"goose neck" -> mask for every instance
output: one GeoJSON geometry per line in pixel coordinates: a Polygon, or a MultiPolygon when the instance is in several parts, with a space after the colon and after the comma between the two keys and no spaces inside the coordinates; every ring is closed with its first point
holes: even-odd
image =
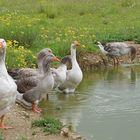
{"type": "Polygon", "coordinates": [[[5,63],[5,55],[1,56],[0,57],[0,74],[6,76],[8,75],[5,63]]]}
{"type": "Polygon", "coordinates": [[[43,69],[42,62],[38,62],[38,69],[40,73],[43,73],[43,69]]]}
{"type": "Polygon", "coordinates": [[[43,70],[44,74],[49,73],[51,72],[50,68],[50,64],[51,65],[49,61],[47,61],[43,66],[43,70]]]}
{"type": "Polygon", "coordinates": [[[71,47],[71,56],[72,62],[76,61],[76,48],[71,47]]]}

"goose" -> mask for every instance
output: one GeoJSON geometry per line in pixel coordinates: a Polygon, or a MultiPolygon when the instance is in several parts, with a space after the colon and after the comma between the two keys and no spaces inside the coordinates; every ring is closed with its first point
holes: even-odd
{"type": "Polygon", "coordinates": [[[78,85],[79,85],[82,80],[83,76],[82,70],[81,69],[77,61],[76,56],[76,48],[80,47],[80,43],[77,41],[73,41],[75,42],[72,42],[70,50],[71,50],[71,58],[72,68],[69,70],[67,70],[66,77],[66,79],[58,88],[61,92],[66,93],[73,93],[78,85]]]}
{"type": "MultiPolygon", "coordinates": [[[[38,106],[38,102],[43,98],[43,96],[48,94],[53,88],[54,84],[54,80],[51,69],[50,68],[50,63],[53,61],[59,61],[60,63],[60,60],[52,54],[50,55],[48,55],[44,57],[43,66],[43,68],[44,76],[40,79],[35,87],[27,91],[23,94],[22,95],[23,98],[22,97],[21,103],[22,101],[23,100],[24,100],[32,105],[32,111],[35,112],[40,113],[41,111],[38,106]]],[[[22,103],[21,104],[22,106],[22,103]]]]}
{"type": "Polygon", "coordinates": [[[67,66],[70,62],[71,64],[71,59],[70,55],[68,55],[64,57],[61,59],[61,62],[58,68],[57,69],[53,68],[52,69],[51,68],[54,79],[54,81],[55,81],[53,89],[57,89],[59,85],[63,83],[64,82],[66,78],[67,66]]]}
{"type": "Polygon", "coordinates": [[[14,81],[10,75],[8,74],[5,64],[6,48],[6,43],[4,39],[0,39],[0,129],[8,129],[13,127],[6,126],[4,123],[4,117],[7,112],[9,112],[11,107],[15,104],[17,89],[17,87],[14,81]]]}
{"type": "Polygon", "coordinates": [[[113,59],[114,65],[114,67],[116,63],[115,60],[116,58],[117,64],[118,66],[119,62],[119,57],[125,55],[129,54],[130,52],[131,56],[131,60],[132,62],[135,58],[136,54],[136,50],[133,46],[129,46],[125,43],[121,42],[117,42],[109,43],[108,44],[103,46],[100,42],[98,42],[98,46],[103,54],[104,54],[113,59]]]}
{"type": "Polygon", "coordinates": [[[45,48],[41,50],[37,55],[37,62],[38,68],[37,69],[27,68],[23,68],[19,70],[12,70],[10,71],[9,69],[8,73],[15,79],[18,80],[19,79],[28,77],[33,76],[37,76],[43,73],[42,61],[43,57],[47,54],[51,54],[52,52],[53,51],[49,48],[45,48]]]}
{"type": "Polygon", "coordinates": [[[44,74],[43,70],[45,66],[42,64],[44,60],[45,62],[46,60],[46,58],[45,57],[49,55],[53,55],[52,51],[49,50],[51,49],[46,48],[44,49],[39,53],[38,57],[39,63],[40,61],[39,65],[39,69],[35,70],[36,69],[24,69],[21,74],[22,75],[21,78],[15,81],[17,85],[17,88],[18,92],[23,93],[27,92],[26,91],[31,89],[36,86],[38,82],[40,79],[41,78],[45,75],[44,74]]]}

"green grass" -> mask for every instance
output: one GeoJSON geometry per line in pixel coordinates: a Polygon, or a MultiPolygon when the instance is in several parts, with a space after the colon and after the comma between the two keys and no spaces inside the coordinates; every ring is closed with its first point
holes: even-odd
{"type": "Polygon", "coordinates": [[[28,138],[24,137],[20,137],[22,138],[18,138],[17,140],[28,140],[28,138]]]}
{"type": "Polygon", "coordinates": [[[88,51],[92,52],[97,50],[95,43],[97,41],[105,41],[103,42],[131,40],[140,43],[140,15],[139,17],[140,9],[140,0],[116,0],[118,1],[110,0],[68,0],[30,0],[0,0],[0,7],[1,5],[0,14],[0,20],[1,24],[0,29],[0,37],[4,38],[7,40],[17,40],[20,44],[20,45],[24,46],[32,51],[34,55],[41,49],[45,47],[51,48],[57,56],[62,57],[69,53],[70,43],[74,40],[79,40],[83,46],[84,44],[86,48],[82,48],[82,51],[88,51]]]}
{"type": "Polygon", "coordinates": [[[5,140],[1,132],[0,133],[0,140],[5,140]]]}
{"type": "Polygon", "coordinates": [[[60,129],[61,130],[63,126],[61,122],[59,120],[52,118],[43,118],[45,119],[35,120],[32,122],[32,127],[38,127],[42,128],[45,133],[48,134],[56,134],[60,133],[60,129]]]}

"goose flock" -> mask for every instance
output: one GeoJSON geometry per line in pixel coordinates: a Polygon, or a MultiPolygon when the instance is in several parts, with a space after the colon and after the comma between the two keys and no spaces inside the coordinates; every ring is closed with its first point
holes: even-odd
{"type": "MultiPolygon", "coordinates": [[[[69,93],[74,93],[76,89],[82,80],[83,78],[83,74],[81,69],[77,61],[76,56],[76,50],[80,47],[80,43],[77,41],[72,42],[71,44],[70,51],[70,55],[65,56],[60,60],[55,56],[50,48],[45,48],[40,51],[37,55],[37,64],[38,68],[34,69],[28,68],[12,71],[8,73],[5,65],[6,49],[6,42],[4,39],[0,39],[0,95],[0,128],[3,129],[8,129],[13,127],[6,126],[4,123],[4,117],[6,113],[10,111],[11,107],[17,102],[18,103],[24,107],[29,108],[34,112],[39,113],[42,111],[38,106],[38,102],[42,100],[44,97],[48,97],[48,92],[49,94],[52,90],[56,90],[60,92],[68,94],[69,93]],[[58,68],[55,68],[51,67],[51,63],[55,62],[54,61],[60,62],[58,68]],[[71,67],[70,68],[67,66],[71,65],[71,67]]],[[[116,59],[118,66],[119,62],[118,57],[130,53],[131,55],[131,59],[132,61],[135,57],[136,53],[136,49],[132,46],[128,46],[124,43],[121,43],[117,42],[104,45],[99,42],[98,41],[98,46],[103,54],[113,59],[114,62],[114,66],[116,64],[115,59],[116,59]]]]}
{"type": "Polygon", "coordinates": [[[36,69],[26,68],[14,71],[12,72],[11,70],[8,74],[5,64],[6,50],[6,42],[4,39],[0,39],[0,93],[0,128],[3,129],[8,129],[13,127],[6,126],[4,123],[4,117],[6,113],[10,111],[11,107],[16,103],[14,102],[21,104],[24,108],[25,106],[31,108],[33,112],[35,112],[39,113],[42,111],[38,106],[38,102],[54,89],[56,89],[61,92],[66,93],[70,93],[74,92],[76,88],[80,83],[82,81],[83,75],[78,63],[76,59],[76,49],[80,47],[80,43],[77,41],[72,42],[71,47],[71,54],[67,56],[66,56],[60,60],[54,55],[51,49],[47,48],[42,49],[38,54],[37,57],[37,62],[38,68],[36,69]],[[50,64],[54,61],[58,61],[60,63],[58,67],[59,68],[52,68],[50,64]],[[72,69],[68,70],[68,65],[71,64],[71,68],[72,69]]]}

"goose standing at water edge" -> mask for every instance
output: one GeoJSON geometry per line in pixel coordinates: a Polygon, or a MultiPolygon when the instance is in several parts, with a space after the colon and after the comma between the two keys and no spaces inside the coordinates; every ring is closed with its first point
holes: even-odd
{"type": "Polygon", "coordinates": [[[3,122],[5,114],[8,112],[9,112],[10,108],[14,105],[16,97],[17,89],[17,87],[14,81],[10,76],[7,71],[5,64],[6,47],[6,43],[4,39],[0,39],[0,127],[1,129],[5,129],[12,128],[12,127],[5,126],[3,122]]]}
{"type": "MultiPolygon", "coordinates": [[[[54,80],[51,69],[50,68],[50,63],[53,61],[60,61],[59,59],[52,54],[51,55],[47,55],[47,56],[42,59],[44,59],[43,64],[43,68],[44,76],[38,81],[37,86],[33,88],[30,90],[29,90],[22,95],[24,101],[25,100],[27,102],[32,104],[32,111],[35,112],[39,113],[41,112],[41,108],[40,110],[37,105],[38,105],[38,103],[42,98],[43,96],[48,94],[53,88],[54,84],[54,80]]],[[[23,103],[24,105],[24,102],[23,103]]],[[[21,104],[22,106],[22,103],[21,104]]]]}
{"type": "Polygon", "coordinates": [[[67,66],[70,62],[71,64],[71,59],[70,55],[68,55],[64,57],[61,59],[61,62],[58,68],[57,69],[53,68],[51,69],[53,74],[54,80],[55,81],[54,86],[53,88],[56,89],[60,86],[58,85],[60,85],[66,80],[67,66]]]}
{"type": "Polygon", "coordinates": [[[132,61],[134,60],[136,55],[136,51],[135,47],[131,46],[129,46],[126,44],[122,42],[118,42],[108,43],[107,45],[103,45],[99,42],[98,41],[98,46],[103,54],[104,54],[113,59],[114,65],[114,67],[116,63],[115,60],[116,58],[117,64],[118,66],[119,62],[119,57],[125,55],[129,54],[130,52],[131,56],[131,61],[132,61]]]}
{"type": "Polygon", "coordinates": [[[29,69],[29,71],[26,67],[26,69],[22,69],[24,70],[20,79],[16,80],[17,88],[17,89],[20,93],[24,93],[29,90],[36,86],[37,86],[38,81],[44,76],[44,74],[43,70],[45,66],[43,65],[43,61],[46,61],[46,58],[45,57],[49,55],[53,55],[52,51],[48,51],[51,50],[46,48],[44,49],[38,54],[38,58],[40,58],[37,60],[42,59],[39,61],[40,63],[39,69],[29,69]],[[45,53],[44,51],[45,49],[45,53]]]}
{"type": "Polygon", "coordinates": [[[82,80],[83,76],[83,74],[79,65],[76,58],[76,48],[80,47],[80,43],[78,41],[74,41],[71,45],[71,57],[72,69],[67,71],[66,75],[66,79],[58,88],[59,90],[65,93],[73,93],[78,85],[79,85],[82,80]]]}

